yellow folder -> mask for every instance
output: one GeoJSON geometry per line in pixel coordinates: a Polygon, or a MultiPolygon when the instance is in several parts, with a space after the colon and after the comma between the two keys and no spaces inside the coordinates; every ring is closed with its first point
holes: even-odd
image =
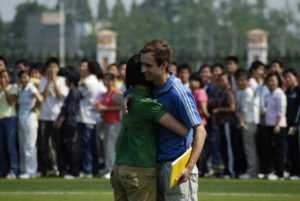
{"type": "Polygon", "coordinates": [[[175,180],[186,166],[188,163],[191,155],[192,149],[193,148],[189,148],[188,150],[174,161],[172,163],[171,177],[170,181],[170,185],[171,189],[175,184],[176,186],[176,182],[175,180]]]}

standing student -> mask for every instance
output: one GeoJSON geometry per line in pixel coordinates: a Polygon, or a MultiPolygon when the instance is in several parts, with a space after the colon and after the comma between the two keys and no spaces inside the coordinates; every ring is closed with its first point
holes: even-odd
{"type": "MultiPolygon", "coordinates": [[[[208,102],[208,97],[206,92],[202,87],[202,82],[200,76],[197,74],[199,73],[195,73],[191,75],[190,80],[190,87],[197,106],[198,111],[200,115],[204,126],[206,127],[207,125],[207,118],[211,116],[210,115],[207,108],[208,102]]],[[[203,175],[208,173],[207,161],[208,161],[210,154],[210,148],[212,148],[208,146],[208,141],[206,141],[199,162],[198,160],[199,175],[203,176],[203,175]]]]}
{"type": "Polygon", "coordinates": [[[237,144],[236,129],[237,120],[235,115],[236,109],[235,95],[231,88],[230,74],[226,73],[222,73],[219,77],[218,84],[222,91],[219,95],[217,106],[212,110],[212,114],[216,115],[216,121],[219,127],[220,143],[221,153],[225,167],[224,174],[225,177],[230,177],[234,178],[236,176],[237,156],[237,152],[236,148],[237,144]]]}
{"type": "Polygon", "coordinates": [[[102,95],[99,102],[96,103],[96,108],[98,112],[100,112],[102,119],[102,127],[104,131],[104,143],[103,141],[104,148],[105,160],[105,164],[108,170],[108,173],[104,175],[104,178],[109,179],[115,160],[115,149],[120,130],[120,107],[114,104],[112,100],[112,96],[118,91],[115,87],[115,79],[113,74],[109,73],[108,74],[104,74],[103,79],[104,84],[107,89],[106,93],[102,95]]]}
{"type": "Polygon", "coordinates": [[[286,119],[287,99],[285,94],[281,88],[282,85],[280,75],[276,73],[271,73],[267,75],[266,80],[267,86],[270,92],[266,100],[267,107],[265,116],[266,126],[267,144],[266,148],[267,154],[267,158],[265,159],[268,163],[270,169],[276,171],[268,175],[268,180],[276,180],[279,178],[283,178],[284,168],[284,160],[286,133],[287,122],[286,119]]]}
{"type": "Polygon", "coordinates": [[[300,162],[299,137],[300,111],[300,93],[299,78],[297,72],[293,69],[288,69],[284,72],[284,76],[286,80],[286,84],[287,88],[286,92],[287,100],[287,115],[286,113],[287,121],[287,128],[288,136],[287,134],[288,150],[288,164],[290,175],[291,180],[300,180],[300,162]]]}
{"type": "Polygon", "coordinates": [[[190,66],[188,65],[190,64],[185,63],[180,65],[179,66],[177,70],[177,74],[178,78],[182,81],[183,85],[187,87],[189,90],[189,78],[191,74],[192,71],[190,66]]]}
{"type": "Polygon", "coordinates": [[[247,162],[247,169],[245,173],[238,176],[241,179],[247,179],[256,178],[257,170],[257,165],[256,146],[255,137],[257,130],[257,119],[255,118],[254,103],[254,94],[253,90],[249,86],[249,75],[247,71],[243,70],[238,70],[235,76],[237,85],[238,87],[239,99],[237,99],[237,116],[239,120],[239,124],[241,128],[243,141],[243,146],[245,151],[247,162]]]}
{"type": "Polygon", "coordinates": [[[31,80],[30,76],[28,71],[19,71],[19,77],[21,84],[19,92],[18,103],[19,108],[18,111],[18,129],[20,161],[20,173],[19,177],[22,179],[35,178],[37,170],[37,150],[36,145],[38,130],[38,121],[36,113],[34,112],[34,108],[38,101],[40,104],[43,100],[43,98],[31,80]]]}
{"type": "Polygon", "coordinates": [[[42,176],[46,176],[48,170],[53,170],[55,175],[58,175],[62,167],[62,161],[60,157],[60,141],[59,130],[52,125],[58,116],[64,100],[68,93],[68,89],[65,84],[65,78],[58,76],[59,68],[59,60],[56,58],[49,58],[46,62],[46,69],[45,76],[41,78],[39,87],[39,91],[42,95],[43,99],[39,121],[38,148],[38,169],[42,175],[42,176]],[[49,148],[49,143],[51,145],[49,148]],[[49,142],[51,139],[51,143],[49,142]]]}
{"type": "Polygon", "coordinates": [[[67,179],[71,179],[79,175],[79,144],[77,126],[77,119],[79,112],[80,97],[80,93],[78,89],[77,90],[79,79],[79,75],[75,70],[68,69],[66,72],[66,85],[69,90],[69,92],[66,98],[58,116],[54,123],[54,127],[60,130],[61,142],[61,156],[63,163],[62,169],[59,175],[67,179]]]}
{"type": "MultiPolygon", "coordinates": [[[[17,120],[16,105],[18,93],[18,89],[15,85],[9,84],[10,80],[9,72],[5,69],[0,71],[0,177],[6,177],[10,179],[13,179],[17,177],[19,173],[19,158],[17,150],[17,130],[16,132],[17,124],[17,120]]],[[[5,61],[1,60],[2,58],[0,57],[0,64],[5,61]]]]}
{"type": "Polygon", "coordinates": [[[234,75],[237,71],[239,68],[239,58],[235,56],[228,56],[225,60],[225,70],[229,73],[230,77],[231,87],[234,92],[238,89],[237,88],[236,82],[234,76],[234,75]]]}
{"type": "Polygon", "coordinates": [[[79,87],[78,87],[81,95],[80,104],[80,109],[78,121],[79,136],[80,142],[80,152],[81,164],[80,177],[92,177],[98,174],[98,159],[96,137],[96,124],[101,122],[99,114],[96,110],[95,105],[100,96],[104,93],[103,89],[99,87],[100,85],[99,81],[96,76],[100,70],[100,65],[96,62],[88,62],[88,60],[83,59],[80,63],[80,67],[79,72],[80,76],[79,87]]]}

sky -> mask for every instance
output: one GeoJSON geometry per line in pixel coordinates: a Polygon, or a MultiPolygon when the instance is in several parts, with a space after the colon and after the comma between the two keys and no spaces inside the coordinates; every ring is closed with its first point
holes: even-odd
{"type": "MultiPolygon", "coordinates": [[[[2,20],[7,21],[12,21],[14,17],[15,13],[15,9],[17,5],[23,2],[30,1],[34,1],[32,0],[0,0],[0,14],[2,18],[2,20]]],[[[297,0],[267,0],[268,5],[271,7],[281,8],[285,6],[285,2],[288,2],[291,6],[295,8],[295,3],[296,5],[297,0]]],[[[94,16],[96,16],[97,10],[98,0],[88,0],[94,16]]],[[[38,1],[38,2],[49,6],[52,7],[56,4],[57,0],[35,0],[38,1]]],[[[122,0],[127,10],[129,8],[132,2],[132,0],[122,0]]],[[[107,0],[107,2],[110,9],[113,5],[114,5],[116,0],[107,0]]],[[[144,0],[136,0],[137,3],[139,3],[143,1],[144,0]]],[[[251,0],[249,1],[253,1],[255,0],[251,0]]]]}

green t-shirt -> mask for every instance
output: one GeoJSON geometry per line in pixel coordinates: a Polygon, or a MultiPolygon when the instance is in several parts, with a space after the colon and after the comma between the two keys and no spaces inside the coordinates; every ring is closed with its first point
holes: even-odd
{"type": "Polygon", "coordinates": [[[128,107],[129,113],[123,115],[121,132],[117,143],[116,150],[116,164],[124,164],[132,166],[143,167],[156,167],[157,140],[156,139],[159,132],[159,124],[157,123],[162,116],[166,113],[164,110],[163,105],[158,102],[157,100],[151,99],[150,93],[148,91],[135,88],[130,92],[132,99],[129,103],[128,107]]]}

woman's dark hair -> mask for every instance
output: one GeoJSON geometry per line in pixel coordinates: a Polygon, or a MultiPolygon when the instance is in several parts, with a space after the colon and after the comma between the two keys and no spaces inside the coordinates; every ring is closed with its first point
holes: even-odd
{"type": "Polygon", "coordinates": [[[209,68],[210,72],[211,70],[211,66],[208,64],[204,64],[200,66],[198,71],[200,74],[202,70],[206,68],[209,68]]]}
{"type": "Polygon", "coordinates": [[[223,64],[219,63],[214,63],[216,64],[212,65],[211,70],[214,70],[215,68],[219,68],[223,71],[222,72],[224,71],[224,67],[223,64]]]}
{"type": "Polygon", "coordinates": [[[220,74],[219,78],[223,76],[226,76],[230,84],[233,84],[231,82],[231,78],[229,73],[227,72],[222,72],[224,73],[220,74]]]}
{"type": "Polygon", "coordinates": [[[280,76],[277,72],[273,72],[268,74],[267,75],[265,79],[265,83],[267,83],[270,78],[274,76],[277,78],[278,82],[278,87],[281,88],[282,86],[282,81],[280,76]]]}
{"type": "Polygon", "coordinates": [[[199,82],[201,87],[204,86],[201,78],[199,74],[200,73],[193,73],[189,78],[190,81],[198,81],[199,82]]]}
{"type": "Polygon", "coordinates": [[[77,87],[80,79],[79,73],[75,70],[70,68],[67,68],[65,73],[67,74],[65,75],[66,77],[67,82],[74,84],[75,87],[77,87]]]}
{"type": "Polygon", "coordinates": [[[276,63],[279,64],[280,68],[283,69],[285,68],[285,66],[283,62],[277,59],[273,60],[272,60],[270,64],[270,66],[271,66],[276,63]]]}
{"type": "Polygon", "coordinates": [[[115,78],[114,74],[110,73],[105,73],[104,75],[103,73],[103,78],[107,78],[111,81],[113,81],[115,78]]]}
{"type": "Polygon", "coordinates": [[[93,75],[97,76],[98,79],[102,79],[103,78],[103,74],[100,64],[96,61],[92,61],[88,62],[88,69],[90,73],[91,74],[95,74],[93,75]]]}
{"type": "Polygon", "coordinates": [[[133,56],[128,60],[126,70],[126,78],[125,85],[126,83],[126,88],[129,89],[137,85],[138,84],[146,86],[151,86],[150,82],[146,81],[145,78],[144,74],[141,71],[141,65],[140,58],[140,54],[137,54],[133,56]]]}
{"type": "Polygon", "coordinates": [[[248,71],[244,69],[238,69],[236,73],[234,75],[235,79],[238,79],[242,77],[246,77],[248,81],[250,79],[250,75],[248,71]]]}
{"type": "Polygon", "coordinates": [[[260,68],[261,66],[265,66],[264,63],[263,63],[260,61],[256,61],[252,62],[252,63],[250,67],[249,72],[252,74],[254,70],[256,70],[260,68]]]}
{"type": "Polygon", "coordinates": [[[292,75],[296,77],[296,78],[299,83],[299,78],[298,74],[296,70],[292,68],[289,68],[285,70],[283,74],[285,77],[287,73],[291,73],[292,75]]]}
{"type": "Polygon", "coordinates": [[[23,70],[18,73],[18,77],[21,78],[22,75],[25,74],[27,74],[30,78],[30,74],[29,71],[23,70]]]}

